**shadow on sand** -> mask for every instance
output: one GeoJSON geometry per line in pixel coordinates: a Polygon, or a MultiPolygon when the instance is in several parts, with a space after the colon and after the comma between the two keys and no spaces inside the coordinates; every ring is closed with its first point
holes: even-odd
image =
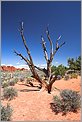
{"type": "Polygon", "coordinates": [[[22,90],[18,90],[21,92],[25,92],[36,91],[40,91],[40,89],[24,89],[22,90]]]}
{"type": "Polygon", "coordinates": [[[29,85],[31,84],[27,84],[21,83],[23,84],[19,84],[17,85],[22,85],[30,87],[34,87],[39,88],[39,86],[29,85]]]}

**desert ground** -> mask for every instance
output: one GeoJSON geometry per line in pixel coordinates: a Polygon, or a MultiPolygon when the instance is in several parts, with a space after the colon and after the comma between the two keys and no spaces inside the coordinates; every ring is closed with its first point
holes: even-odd
{"type": "MultiPolygon", "coordinates": [[[[40,91],[37,89],[39,88],[27,86],[26,87],[25,82],[20,82],[20,81],[15,84],[15,86],[11,86],[17,89],[18,91],[18,97],[17,97],[10,101],[6,100],[1,100],[2,105],[6,105],[8,102],[13,109],[13,112],[11,120],[14,121],[21,121],[36,120],[40,121],[47,120],[47,121],[52,120],[56,121],[65,120],[77,120],[79,121],[81,116],[81,112],[79,109],[77,113],[70,112],[66,114],[68,115],[61,116],[63,115],[60,113],[56,115],[55,115],[54,111],[53,113],[51,108],[50,110],[50,103],[52,102],[53,98],[53,96],[58,95],[59,95],[60,91],[66,89],[71,89],[76,91],[81,94],[81,79],[78,75],[78,79],[73,79],[67,80],[67,81],[63,79],[55,81],[55,84],[54,82],[51,94],[48,94],[46,90],[44,88],[40,91]]],[[[3,90],[3,88],[1,88],[1,93],[3,90]]],[[[35,85],[37,85],[37,82],[35,82],[35,85]]]]}

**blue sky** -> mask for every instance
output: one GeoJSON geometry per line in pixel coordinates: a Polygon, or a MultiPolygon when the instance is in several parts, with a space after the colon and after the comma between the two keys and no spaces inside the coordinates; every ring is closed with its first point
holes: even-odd
{"type": "Polygon", "coordinates": [[[46,41],[48,52],[49,50],[49,43],[46,36],[45,31],[46,28],[49,23],[49,28],[50,34],[54,44],[54,49],[55,47],[55,42],[59,35],[63,36],[62,37],[60,41],[61,44],[64,40],[66,43],[63,47],[62,46],[56,54],[54,58],[53,63],[55,65],[64,64],[62,65],[67,65],[67,60],[70,56],[71,57],[75,58],[79,56],[81,51],[81,2],[76,2],[68,1],[70,2],[65,1],[59,2],[54,1],[52,2],[39,2],[41,1],[35,2],[27,2],[29,1],[23,2],[25,1],[21,2],[13,1],[15,2],[9,1],[11,2],[2,2],[1,5],[1,44],[1,52],[2,50],[1,64],[7,64],[5,65],[11,64],[15,66],[18,65],[22,65],[26,63],[19,58],[21,57],[17,57],[13,52],[13,49],[15,49],[19,52],[23,54],[25,56],[27,56],[26,52],[24,48],[20,34],[18,30],[19,26],[19,24],[22,20],[24,23],[24,34],[34,62],[37,65],[45,65],[46,63],[43,52],[41,42],[41,35],[43,35],[46,41]]]}

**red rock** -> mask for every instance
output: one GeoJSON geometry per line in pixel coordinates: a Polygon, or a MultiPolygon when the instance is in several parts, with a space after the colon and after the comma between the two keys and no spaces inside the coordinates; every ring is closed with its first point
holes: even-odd
{"type": "Polygon", "coordinates": [[[0,70],[4,71],[8,71],[12,72],[18,70],[22,71],[27,70],[25,68],[19,69],[21,68],[17,68],[13,66],[2,66],[1,65],[0,70]]]}

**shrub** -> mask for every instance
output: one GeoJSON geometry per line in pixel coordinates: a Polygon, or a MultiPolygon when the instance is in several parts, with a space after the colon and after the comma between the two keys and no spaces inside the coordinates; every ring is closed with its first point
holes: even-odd
{"type": "Polygon", "coordinates": [[[7,107],[1,105],[1,121],[10,121],[11,120],[12,110],[12,109],[8,103],[7,106],[7,107]]]}
{"type": "Polygon", "coordinates": [[[62,76],[61,75],[57,75],[57,80],[61,80],[62,78],[62,76]]]}
{"type": "Polygon", "coordinates": [[[18,78],[16,78],[14,80],[16,84],[18,82],[18,78]]]}
{"type": "Polygon", "coordinates": [[[55,103],[49,103],[51,104],[51,108],[54,113],[55,111],[55,114],[59,114],[57,113],[61,112],[62,101],[61,100],[58,96],[54,96],[53,101],[55,103]]]}
{"type": "Polygon", "coordinates": [[[24,81],[24,77],[21,77],[19,78],[21,83],[22,82],[24,81]]]}
{"type": "Polygon", "coordinates": [[[18,94],[17,95],[17,90],[13,88],[7,87],[8,88],[4,88],[3,93],[3,97],[6,99],[12,100],[15,96],[16,98],[18,94]]]}
{"type": "Polygon", "coordinates": [[[76,78],[77,80],[78,76],[76,73],[72,73],[71,76],[71,78],[76,78]]]}
{"type": "Polygon", "coordinates": [[[14,79],[10,80],[9,84],[10,86],[14,86],[18,81],[18,78],[12,78],[14,79]]]}
{"type": "Polygon", "coordinates": [[[60,94],[62,98],[62,99],[66,104],[66,101],[70,109],[68,110],[70,111],[74,111],[72,112],[77,111],[78,108],[80,108],[80,101],[81,103],[80,99],[80,95],[75,91],[64,89],[66,90],[63,90],[60,94]]]}
{"type": "Polygon", "coordinates": [[[2,88],[7,87],[9,86],[9,82],[7,81],[3,81],[2,84],[2,88]]]}
{"type": "Polygon", "coordinates": [[[69,75],[65,75],[64,78],[64,80],[69,80],[69,75]]]}
{"type": "Polygon", "coordinates": [[[14,80],[10,80],[9,84],[10,86],[14,86],[15,85],[15,81],[14,80]]]}
{"type": "Polygon", "coordinates": [[[51,107],[52,111],[54,111],[56,114],[62,112],[62,115],[66,114],[68,112],[78,112],[76,111],[80,108],[81,100],[80,98],[82,97],[75,91],[69,90],[64,90],[60,93],[60,97],[56,96],[55,95],[53,103],[51,103],[51,107]]]}

